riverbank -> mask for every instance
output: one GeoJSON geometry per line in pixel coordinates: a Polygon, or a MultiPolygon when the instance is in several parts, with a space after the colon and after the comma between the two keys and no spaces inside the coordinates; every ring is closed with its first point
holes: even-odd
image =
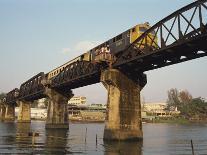
{"type": "Polygon", "coordinates": [[[191,120],[183,118],[175,118],[165,119],[161,118],[157,118],[150,123],[164,123],[179,124],[195,124],[193,123],[207,124],[207,120],[191,120]]]}
{"type": "Polygon", "coordinates": [[[161,118],[153,120],[152,124],[153,123],[165,123],[180,124],[187,124],[191,123],[189,120],[181,118],[169,119],[164,119],[161,118]]]}

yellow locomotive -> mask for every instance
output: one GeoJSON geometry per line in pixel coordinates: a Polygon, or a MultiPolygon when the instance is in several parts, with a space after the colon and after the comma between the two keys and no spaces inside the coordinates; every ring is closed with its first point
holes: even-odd
{"type": "MultiPolygon", "coordinates": [[[[143,24],[139,24],[118,35],[115,37],[99,45],[76,58],[53,70],[47,74],[47,78],[50,79],[54,77],[60,73],[65,67],[77,61],[90,61],[93,63],[107,62],[109,63],[113,62],[116,58],[116,57],[120,52],[125,50],[128,47],[138,38],[146,31],[150,28],[150,27],[149,23],[145,23],[143,24]]],[[[147,40],[147,45],[148,44],[150,46],[154,46],[156,49],[156,45],[158,41],[157,36],[155,36],[155,33],[149,33],[150,37],[146,37],[148,38],[142,42],[142,46],[140,41],[135,46],[140,47],[138,48],[143,48],[147,40]],[[155,42],[150,41],[152,40],[150,38],[151,38],[155,38],[155,42]]]]}

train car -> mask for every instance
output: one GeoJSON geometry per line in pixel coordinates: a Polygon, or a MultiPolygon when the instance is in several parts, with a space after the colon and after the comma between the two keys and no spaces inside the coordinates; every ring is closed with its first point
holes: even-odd
{"type": "MultiPolygon", "coordinates": [[[[139,24],[109,40],[103,43],[88,51],[72,60],[53,70],[46,74],[46,78],[49,79],[51,79],[58,75],[60,72],[64,70],[64,68],[71,64],[76,62],[79,61],[89,61],[93,63],[97,63],[106,62],[110,64],[111,63],[116,60],[116,56],[122,51],[123,51],[128,47],[139,37],[147,30],[151,27],[150,26],[149,23],[145,23],[143,24],[139,24]]],[[[156,37],[154,32],[150,34],[150,39],[149,36],[147,39],[147,44],[151,45],[151,44],[156,47],[157,39],[157,35],[156,37]],[[151,38],[154,38],[155,37],[156,43],[152,43],[151,38]]],[[[142,48],[143,48],[146,42],[145,43],[146,39],[144,42],[142,42],[143,45],[140,46],[141,43],[139,43],[135,45],[139,47],[142,48]]]]}
{"type": "Polygon", "coordinates": [[[46,74],[46,78],[49,79],[51,79],[56,76],[62,71],[66,68],[64,67],[66,67],[71,64],[78,61],[91,61],[91,53],[89,52],[87,52],[77,57],[70,61],[69,61],[66,63],[54,69],[48,73],[46,74]]]}
{"type": "MultiPolygon", "coordinates": [[[[111,55],[112,55],[115,57],[122,51],[123,51],[128,47],[138,38],[146,31],[150,28],[150,27],[149,23],[145,23],[143,24],[139,24],[132,28],[124,32],[109,40],[91,50],[90,50],[92,57],[92,59],[90,60],[97,62],[97,59],[102,59],[101,61],[105,61],[107,58],[103,59],[103,56],[102,57],[99,55],[104,55],[103,54],[103,53],[107,53],[109,51],[111,55]],[[101,50],[104,49],[105,49],[105,51],[101,50]]],[[[140,42],[135,45],[140,48],[144,48],[145,43],[147,42],[148,45],[151,46],[151,44],[156,48],[157,41],[157,36],[154,35],[156,34],[154,33],[149,33],[150,37],[147,37],[147,40],[144,41],[142,43],[140,42]],[[155,36],[155,40],[156,41],[152,43],[152,40],[149,38],[154,38],[155,36]],[[141,44],[143,45],[140,45],[141,44]]],[[[108,58],[115,59],[116,58],[109,57],[108,55],[108,58]]]]}

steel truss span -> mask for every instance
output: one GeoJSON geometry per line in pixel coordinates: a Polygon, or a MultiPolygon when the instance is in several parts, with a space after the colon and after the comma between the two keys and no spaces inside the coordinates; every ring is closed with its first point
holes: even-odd
{"type": "MultiPolygon", "coordinates": [[[[115,62],[110,66],[136,78],[136,75],[139,75],[145,71],[151,70],[178,63],[205,56],[207,55],[207,0],[198,0],[178,10],[157,23],[146,31],[127,48],[119,54],[115,62]]],[[[103,64],[93,63],[89,61],[79,61],[70,64],[63,69],[57,76],[49,80],[47,78],[47,74],[41,73],[33,77],[21,85],[20,89],[15,89],[8,93],[5,102],[8,103],[14,104],[18,99],[31,101],[45,97],[44,92],[44,87],[50,87],[57,91],[62,92],[100,82],[100,75],[102,70],[106,69],[107,66],[103,64]]]]}
{"type": "Polygon", "coordinates": [[[127,50],[123,51],[114,65],[114,67],[119,68],[124,70],[129,69],[135,70],[139,72],[142,72],[166,66],[202,57],[207,55],[207,47],[206,43],[207,39],[207,0],[199,0],[184,7],[178,10],[157,23],[149,29],[132,44],[127,50]],[[155,34],[158,38],[150,36],[151,33],[155,34]],[[145,48],[138,48],[142,46],[145,48]],[[149,40],[151,43],[149,46],[149,40]]]}

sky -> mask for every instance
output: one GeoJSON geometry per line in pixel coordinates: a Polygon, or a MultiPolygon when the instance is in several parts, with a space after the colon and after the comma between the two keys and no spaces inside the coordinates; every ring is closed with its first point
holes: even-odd
{"type": "MultiPolygon", "coordinates": [[[[127,0],[0,0],[0,88],[0,92],[8,92],[15,88],[19,88],[21,84],[33,76],[40,72],[47,72],[61,65],[100,43],[105,41],[139,23],[149,22],[152,25],[176,10],[192,2],[193,0],[127,0]]],[[[172,88],[177,88],[180,90],[187,90],[195,97],[202,97],[207,98],[207,80],[206,82],[207,73],[206,69],[207,63],[207,58],[201,58],[195,60],[146,72],[148,80],[147,84],[141,93],[142,97],[147,102],[165,102],[167,98],[167,91],[172,88]]],[[[86,96],[89,103],[106,103],[107,93],[104,87],[100,84],[93,85],[73,90],[75,96],[86,96]]]]}

